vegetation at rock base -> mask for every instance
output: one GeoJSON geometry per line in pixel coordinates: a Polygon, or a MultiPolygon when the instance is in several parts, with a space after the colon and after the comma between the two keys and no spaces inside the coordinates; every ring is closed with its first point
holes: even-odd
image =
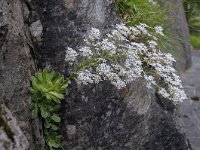
{"type": "Polygon", "coordinates": [[[43,69],[36,73],[36,75],[32,77],[30,90],[32,94],[33,108],[32,114],[36,117],[37,116],[42,117],[43,120],[44,132],[46,143],[49,149],[52,150],[62,147],[60,143],[61,143],[62,136],[57,133],[59,123],[61,119],[58,114],[59,108],[60,108],[61,100],[63,100],[66,93],[66,89],[68,85],[66,80],[65,80],[63,76],[55,72],[50,72],[46,69],[43,69]]]}
{"type": "Polygon", "coordinates": [[[190,36],[190,40],[193,47],[198,49],[199,47],[200,49],[200,35],[191,34],[190,36]]]}
{"type": "Polygon", "coordinates": [[[191,43],[194,48],[200,48],[200,14],[199,16],[200,12],[200,3],[199,1],[191,0],[184,0],[184,6],[187,19],[190,31],[190,39],[191,43]]]}

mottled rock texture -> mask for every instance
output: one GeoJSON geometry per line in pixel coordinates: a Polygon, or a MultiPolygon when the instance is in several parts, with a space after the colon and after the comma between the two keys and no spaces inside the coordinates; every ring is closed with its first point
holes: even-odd
{"type": "Polygon", "coordinates": [[[9,109],[4,105],[1,105],[0,108],[0,149],[3,150],[25,150],[29,148],[29,143],[26,137],[23,133],[21,129],[18,125],[16,120],[13,116],[9,109]]]}
{"type": "MultiPolygon", "coordinates": [[[[64,136],[63,144],[64,149],[81,150],[99,150],[103,149],[114,150],[170,150],[186,150],[187,146],[183,135],[181,135],[176,127],[173,114],[175,109],[172,103],[162,99],[155,95],[155,91],[149,91],[145,88],[143,80],[139,80],[118,92],[108,81],[97,85],[85,86],[78,86],[74,83],[71,84],[69,93],[62,105],[61,115],[63,119],[61,125],[61,132],[64,136]]],[[[58,70],[67,75],[67,67],[64,62],[65,48],[69,46],[74,48],[81,45],[83,37],[87,36],[87,32],[90,27],[96,27],[106,32],[117,22],[116,18],[114,1],[98,0],[69,0],[65,1],[61,0],[54,1],[46,0],[36,0],[33,2],[35,14],[32,17],[34,22],[40,19],[43,26],[43,43],[35,43],[36,51],[36,57],[40,67],[49,67],[58,70]]]]}
{"type": "Polygon", "coordinates": [[[37,146],[41,148],[38,149],[42,149],[43,142],[41,134],[39,120],[31,118],[31,98],[28,89],[31,75],[35,72],[34,62],[31,56],[30,51],[33,47],[32,48],[31,37],[29,36],[28,25],[28,17],[29,11],[27,7],[23,1],[19,0],[0,0],[0,102],[5,104],[10,110],[16,118],[20,127],[21,127],[27,138],[30,144],[30,149],[36,149],[37,146]]]}
{"type": "MultiPolygon", "coordinates": [[[[0,18],[5,23],[0,25],[0,100],[4,102],[14,114],[28,139],[30,143],[30,149],[36,149],[43,150],[43,141],[37,120],[31,120],[30,107],[31,101],[27,89],[31,74],[34,70],[33,57],[38,67],[48,67],[59,71],[67,76],[67,66],[64,62],[64,58],[66,47],[76,47],[82,45],[84,36],[87,36],[87,31],[92,27],[96,27],[104,31],[105,33],[109,31],[117,21],[115,10],[115,0],[31,0],[22,1],[18,0],[13,1],[9,0],[0,0],[1,9],[0,18]],[[38,35],[31,40],[28,29],[31,29],[32,35],[38,35]],[[33,31],[32,28],[37,29],[42,29],[43,32],[39,31],[33,31]],[[37,23],[39,25],[33,26],[37,23]]],[[[161,99],[156,95],[154,90],[150,91],[145,88],[143,80],[140,80],[119,91],[108,82],[104,82],[98,85],[82,86],[77,86],[73,81],[70,86],[69,94],[63,103],[61,111],[62,121],[60,128],[60,132],[64,136],[63,145],[64,149],[77,150],[160,150],[187,150],[187,146],[183,135],[179,133],[174,120],[174,105],[169,101],[161,99]]]]}
{"type": "Polygon", "coordinates": [[[170,42],[172,46],[171,48],[173,48],[168,52],[172,52],[175,57],[176,57],[177,61],[177,67],[176,65],[177,70],[181,71],[181,72],[186,70],[187,69],[191,66],[191,54],[189,38],[189,32],[183,6],[183,0],[157,0],[161,5],[161,6],[167,13],[167,19],[166,23],[169,29],[168,31],[169,39],[170,42]]]}

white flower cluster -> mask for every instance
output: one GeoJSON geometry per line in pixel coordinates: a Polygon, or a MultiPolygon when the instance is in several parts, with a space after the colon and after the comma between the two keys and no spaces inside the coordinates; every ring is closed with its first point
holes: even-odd
{"type": "Polygon", "coordinates": [[[156,33],[161,35],[164,36],[163,32],[163,28],[161,26],[157,26],[156,25],[155,30],[156,33]]]}
{"type": "Polygon", "coordinates": [[[98,83],[103,80],[108,80],[119,89],[123,88],[129,83],[139,78],[144,78],[147,82],[147,88],[157,87],[158,93],[164,97],[172,100],[176,102],[181,101],[186,98],[179,76],[177,76],[176,71],[173,67],[173,62],[175,61],[171,54],[165,53],[160,51],[157,42],[157,37],[164,36],[162,27],[157,26],[153,29],[149,27],[145,24],[140,24],[134,27],[128,27],[123,24],[117,24],[114,30],[111,31],[104,39],[100,39],[100,32],[98,29],[92,28],[87,38],[83,40],[86,42],[86,46],[75,50],[71,48],[67,48],[65,57],[66,62],[73,63],[75,68],[73,73],[76,77],[77,83],[86,85],[89,83],[98,83]],[[156,32],[156,36],[152,34],[156,32]]]}
{"type": "Polygon", "coordinates": [[[155,5],[157,4],[158,3],[153,0],[149,0],[150,3],[154,5],[155,5]]]}

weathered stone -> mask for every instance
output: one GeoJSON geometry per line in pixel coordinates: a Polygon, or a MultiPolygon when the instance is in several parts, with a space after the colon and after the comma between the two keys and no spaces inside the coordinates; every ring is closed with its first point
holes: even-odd
{"type": "Polygon", "coordinates": [[[42,25],[40,20],[39,20],[35,22],[34,22],[30,25],[30,29],[31,35],[34,36],[32,37],[36,39],[36,41],[41,41],[42,39],[43,26],[42,25]]]}
{"type": "MultiPolygon", "coordinates": [[[[32,1],[28,0],[24,1],[28,8],[23,9],[22,0],[0,0],[0,96],[0,100],[4,102],[14,115],[30,144],[29,149],[32,150],[37,149],[44,150],[44,140],[42,136],[42,132],[41,125],[37,119],[31,119],[31,99],[28,90],[30,78],[35,69],[32,57],[35,57],[38,67],[49,67],[59,71],[67,76],[67,67],[64,62],[64,58],[66,47],[76,47],[82,45],[83,39],[91,27],[96,27],[100,29],[105,33],[109,31],[117,21],[115,13],[115,5],[114,0],[58,0],[54,1],[50,0],[36,0],[32,1]],[[42,40],[36,40],[33,46],[30,38],[28,24],[31,24],[32,37],[42,37],[42,40]],[[22,10],[28,10],[23,15],[22,10]]],[[[84,149],[93,150],[101,150],[105,149],[114,150],[186,150],[187,146],[183,135],[179,133],[174,120],[174,105],[167,100],[162,100],[152,91],[147,90],[144,86],[144,81],[140,80],[119,91],[108,82],[104,82],[98,85],[92,85],[87,87],[81,86],[77,86],[73,81],[69,88],[69,93],[62,105],[61,114],[63,122],[60,127],[60,131],[64,137],[63,145],[65,149],[80,150],[84,149]]]]}
{"type": "Polygon", "coordinates": [[[29,150],[36,149],[38,146],[40,150],[44,149],[44,139],[43,141],[41,126],[38,119],[32,119],[31,110],[31,97],[28,90],[31,75],[35,72],[35,67],[34,62],[30,53],[31,47],[31,41],[30,37],[28,33],[28,23],[24,22],[23,9],[22,0],[16,0],[14,1],[10,0],[0,0],[0,62],[0,102],[5,104],[13,114],[17,120],[20,127],[28,140],[30,145],[29,150]]]}
{"type": "MultiPolygon", "coordinates": [[[[77,86],[73,81],[69,88],[69,93],[62,105],[61,113],[63,122],[61,125],[61,132],[64,136],[63,145],[64,149],[80,150],[85,149],[92,149],[127,150],[175,150],[187,150],[186,142],[184,137],[179,131],[174,120],[174,106],[170,101],[160,99],[155,93],[155,91],[150,91],[145,88],[143,80],[140,80],[119,91],[108,82],[104,82],[98,85],[84,86],[77,86]],[[76,132],[70,129],[72,126],[76,127],[76,132]]],[[[34,0],[35,9],[43,25],[43,41],[42,45],[35,44],[37,51],[36,59],[40,67],[49,67],[59,71],[67,76],[67,67],[64,62],[65,51],[68,46],[73,48],[82,45],[83,37],[87,36],[87,32],[92,26],[101,29],[105,33],[109,31],[117,21],[115,13],[115,5],[114,1],[98,0],[84,0],[80,1],[70,0],[58,0],[53,2],[49,0],[34,0]]]]}
{"type": "Polygon", "coordinates": [[[13,145],[12,141],[8,138],[5,132],[1,129],[0,130],[0,149],[3,150],[13,150],[13,145]]]}
{"type": "Polygon", "coordinates": [[[0,149],[13,150],[27,150],[29,147],[29,143],[26,137],[23,133],[19,126],[18,125],[16,120],[12,115],[9,109],[4,105],[2,105],[1,108],[1,116],[4,122],[1,121],[1,126],[2,124],[3,128],[1,128],[0,133],[0,149]],[[5,124],[3,126],[2,123],[3,123],[5,124]]]}

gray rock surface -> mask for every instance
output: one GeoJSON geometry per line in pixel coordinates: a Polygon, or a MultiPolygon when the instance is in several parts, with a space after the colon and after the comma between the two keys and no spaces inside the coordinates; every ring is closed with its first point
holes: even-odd
{"type": "Polygon", "coordinates": [[[29,147],[29,143],[26,137],[23,133],[21,129],[18,125],[16,120],[13,116],[9,109],[4,105],[1,105],[0,114],[1,120],[0,127],[1,125],[0,132],[0,149],[3,150],[27,150],[29,147]]]}
{"type": "Polygon", "coordinates": [[[31,118],[31,98],[28,89],[31,75],[35,72],[35,66],[30,51],[32,48],[31,38],[28,31],[28,23],[25,19],[28,15],[23,14],[24,6],[23,1],[19,0],[11,1],[13,0],[0,0],[0,102],[5,104],[13,114],[17,120],[20,127],[26,136],[30,144],[29,150],[34,149],[38,146],[42,150],[44,145],[42,136],[41,127],[39,120],[31,118]]]}
{"type": "MultiPolygon", "coordinates": [[[[115,7],[114,0],[58,0],[54,1],[50,0],[14,0],[0,0],[0,101],[4,103],[13,114],[26,137],[30,145],[28,149],[33,150],[44,150],[44,141],[42,134],[41,122],[37,119],[32,119],[31,114],[31,99],[28,90],[30,78],[35,71],[34,59],[39,67],[48,67],[59,71],[67,76],[67,67],[64,62],[64,58],[66,47],[76,47],[82,45],[83,37],[87,35],[87,31],[92,27],[96,27],[104,31],[105,33],[109,31],[117,21],[115,13],[115,7]],[[29,31],[39,19],[41,24],[35,26],[35,29],[43,29],[39,33],[41,40],[32,42],[29,31]]],[[[60,131],[64,137],[63,143],[64,149],[81,150],[87,149],[96,150],[158,150],[186,150],[187,146],[184,136],[178,131],[174,118],[174,105],[167,100],[161,98],[153,91],[148,91],[144,86],[144,81],[140,80],[119,91],[108,82],[104,82],[98,85],[92,85],[87,87],[79,86],[72,82],[69,88],[69,94],[62,104],[61,115],[63,119],[60,127],[60,131]]]]}
{"type": "MultiPolygon", "coordinates": [[[[157,96],[154,91],[149,91],[145,88],[143,80],[140,80],[119,91],[108,82],[104,82],[98,85],[84,86],[77,86],[73,81],[69,88],[69,93],[62,105],[61,115],[63,119],[60,128],[64,138],[63,143],[64,149],[78,150],[82,150],[86,149],[91,150],[150,150],[187,150],[186,142],[184,137],[177,128],[174,119],[174,111],[175,107],[172,103],[157,96]]],[[[66,1],[62,0],[53,1],[45,0],[34,0],[32,4],[36,13],[32,16],[32,21],[41,20],[43,27],[43,41],[41,45],[35,43],[37,58],[40,67],[49,67],[58,70],[67,76],[67,67],[64,62],[64,58],[66,47],[76,47],[81,45],[83,37],[87,35],[87,31],[92,27],[96,27],[106,32],[109,31],[116,22],[115,8],[114,1],[98,0],[86,0],[78,1],[70,0],[66,1]]]]}
{"type": "Polygon", "coordinates": [[[12,142],[8,137],[5,132],[1,129],[0,130],[0,149],[3,150],[13,150],[14,148],[13,147],[13,143],[12,142]]]}
{"type": "Polygon", "coordinates": [[[43,31],[43,27],[40,20],[37,20],[39,21],[33,22],[30,26],[30,31],[33,38],[37,41],[41,41],[43,39],[41,39],[43,31]]]}
{"type": "Polygon", "coordinates": [[[192,67],[183,74],[182,78],[184,85],[186,93],[187,93],[188,99],[183,102],[180,106],[179,111],[179,115],[183,131],[186,135],[186,136],[190,143],[192,148],[192,150],[200,150],[200,103],[200,51],[194,51],[196,50],[192,51],[192,67]]]}

